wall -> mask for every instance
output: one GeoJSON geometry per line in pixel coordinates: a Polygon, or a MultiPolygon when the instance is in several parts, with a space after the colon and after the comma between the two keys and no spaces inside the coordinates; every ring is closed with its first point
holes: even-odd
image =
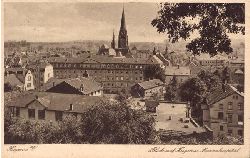
{"type": "MultiPolygon", "coordinates": [[[[210,107],[210,115],[211,121],[210,119],[211,125],[211,129],[213,130],[215,138],[217,135],[225,133],[226,135],[228,132],[228,128],[231,129],[235,130],[238,128],[242,129],[243,127],[242,125],[238,125],[238,115],[242,115],[244,114],[244,110],[239,110],[238,107],[238,103],[242,103],[244,107],[244,98],[235,92],[234,94],[227,97],[216,103],[211,106],[210,107]],[[224,116],[222,120],[218,119],[218,114],[219,112],[223,112],[224,116]],[[233,108],[232,110],[228,110],[228,102],[232,102],[233,108]],[[232,123],[229,123],[228,120],[228,114],[232,114],[232,123]],[[224,127],[224,131],[220,131],[220,125],[224,127]],[[223,109],[220,109],[218,105],[223,104],[223,109]],[[238,99],[236,99],[236,96],[238,96],[238,99]]],[[[233,136],[238,136],[236,135],[235,135],[235,131],[233,136]]]]}
{"type": "Polygon", "coordinates": [[[33,75],[30,70],[29,70],[25,76],[24,90],[28,90],[26,91],[35,89],[34,83],[34,79],[33,75]],[[29,88],[28,85],[28,84],[30,84],[29,88]]]}
{"type": "Polygon", "coordinates": [[[46,83],[49,79],[54,77],[53,66],[51,65],[49,65],[45,67],[44,75],[44,79],[43,82],[46,83]]]}

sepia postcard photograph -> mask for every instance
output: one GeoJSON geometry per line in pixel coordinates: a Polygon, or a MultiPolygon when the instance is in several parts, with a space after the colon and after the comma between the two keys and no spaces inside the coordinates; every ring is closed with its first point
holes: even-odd
{"type": "Polygon", "coordinates": [[[170,2],[166,1],[152,2],[123,1],[121,2],[47,1],[36,2],[32,1],[2,1],[2,26],[1,80],[2,90],[1,96],[2,120],[2,156],[9,157],[57,157],[53,154],[58,154],[62,157],[91,157],[91,153],[98,157],[143,157],[150,153],[152,157],[193,157],[192,155],[207,157],[233,157],[250,158],[248,125],[250,120],[246,110],[247,106],[244,95],[247,91],[246,82],[247,43],[246,32],[247,11],[245,2],[170,2]]]}

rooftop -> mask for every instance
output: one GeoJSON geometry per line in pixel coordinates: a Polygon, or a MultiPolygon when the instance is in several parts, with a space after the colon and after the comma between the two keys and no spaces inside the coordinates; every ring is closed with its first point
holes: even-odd
{"type": "Polygon", "coordinates": [[[102,88],[101,84],[89,78],[79,77],[81,78],[64,79],[59,79],[53,78],[48,81],[43,87],[42,90],[45,91],[46,91],[52,88],[53,87],[57,86],[57,85],[62,83],[65,82],[75,88],[79,90],[82,85],[83,87],[83,91],[80,92],[84,94],[89,94],[96,91],[101,90],[102,88]]]}
{"type": "Polygon", "coordinates": [[[167,66],[165,69],[165,75],[170,76],[178,75],[181,76],[189,76],[191,72],[189,67],[177,66],[167,66]]]}
{"type": "Polygon", "coordinates": [[[145,90],[160,86],[164,84],[161,80],[157,79],[152,79],[154,80],[145,81],[137,84],[139,85],[145,90]]]}
{"type": "Polygon", "coordinates": [[[53,93],[43,92],[38,92],[36,93],[30,93],[22,95],[14,100],[10,102],[9,102],[7,106],[23,107],[27,107],[31,102],[36,101],[37,101],[43,105],[48,110],[64,111],[68,111],[69,109],[70,104],[72,104],[74,108],[69,112],[74,112],[81,113],[85,111],[87,107],[96,105],[100,105],[103,101],[103,99],[99,97],[91,96],[86,96],[84,97],[80,95],[68,94],[53,93]]]}
{"type": "Polygon", "coordinates": [[[161,130],[166,130],[171,131],[178,132],[178,131],[186,134],[190,134],[194,132],[192,131],[200,132],[204,132],[204,129],[201,127],[197,127],[195,126],[189,121],[185,123],[180,121],[180,119],[183,119],[184,120],[189,118],[186,118],[186,113],[187,107],[186,109],[186,104],[178,104],[164,103],[160,103],[157,108],[156,115],[157,113],[156,120],[156,129],[158,130],[163,129],[161,130]],[[188,128],[184,128],[184,125],[188,125],[188,128]],[[171,117],[171,120],[168,118],[171,117]]]}
{"type": "Polygon", "coordinates": [[[15,74],[9,74],[11,75],[4,76],[4,83],[9,83],[13,86],[20,86],[24,84],[19,80],[15,74]]]}
{"type": "Polygon", "coordinates": [[[239,94],[240,96],[244,97],[244,93],[240,92],[234,87],[230,85],[226,84],[225,87],[225,88],[224,92],[222,86],[220,86],[209,95],[207,97],[207,104],[210,105],[215,103],[235,93],[239,94]]]}
{"type": "Polygon", "coordinates": [[[90,55],[84,58],[66,58],[60,57],[50,58],[49,61],[51,63],[115,63],[120,63],[137,64],[157,64],[156,60],[152,59],[133,58],[116,58],[99,55],[94,55],[90,56],[90,55]]]}

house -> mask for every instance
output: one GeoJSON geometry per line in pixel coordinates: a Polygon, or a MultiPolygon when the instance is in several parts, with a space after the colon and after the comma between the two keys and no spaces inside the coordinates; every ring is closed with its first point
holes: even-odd
{"type": "Polygon", "coordinates": [[[181,66],[177,65],[179,66],[174,66],[166,67],[165,70],[165,83],[167,84],[171,83],[170,82],[173,78],[175,76],[177,80],[177,83],[180,85],[181,84],[188,79],[189,79],[190,75],[191,75],[191,71],[189,67],[183,66],[181,66]]]}
{"type": "Polygon", "coordinates": [[[4,84],[9,84],[12,88],[16,89],[16,88],[20,90],[23,90],[24,88],[24,84],[17,78],[15,74],[9,74],[11,75],[4,76],[4,84]]]}
{"type": "Polygon", "coordinates": [[[133,97],[138,97],[149,98],[156,94],[160,96],[160,97],[163,96],[164,90],[164,84],[161,80],[157,79],[153,79],[153,80],[146,81],[138,83],[131,87],[131,93],[133,97]]]}
{"type": "Polygon", "coordinates": [[[4,83],[10,83],[11,86],[15,87],[19,87],[18,89],[25,91],[31,90],[35,89],[34,82],[34,77],[31,71],[24,68],[7,68],[5,71],[4,83]]]}
{"type": "Polygon", "coordinates": [[[35,89],[40,90],[41,86],[46,83],[49,79],[54,77],[54,73],[53,66],[50,64],[46,62],[41,62],[37,61],[37,62],[32,63],[27,66],[26,68],[31,71],[34,76],[34,81],[35,89]]]}
{"type": "Polygon", "coordinates": [[[78,77],[80,78],[66,79],[59,79],[53,78],[48,81],[41,89],[44,91],[49,92],[59,93],[70,94],[77,94],[89,96],[102,96],[103,94],[103,88],[100,83],[97,82],[92,79],[83,77],[78,77]]]}
{"type": "Polygon", "coordinates": [[[100,97],[94,96],[88,97],[90,96],[85,96],[73,94],[48,93],[46,92],[40,92],[38,93],[25,93],[18,97],[14,100],[8,103],[7,106],[10,109],[12,116],[20,117],[26,119],[39,120],[43,120],[51,122],[61,121],[64,117],[70,114],[75,116],[78,118],[80,118],[82,114],[86,109],[88,107],[96,105],[100,105],[103,101],[100,97]]]}
{"type": "Polygon", "coordinates": [[[200,66],[223,66],[228,62],[228,58],[224,56],[219,54],[212,57],[208,54],[204,54],[203,52],[203,54],[193,57],[195,58],[193,59],[198,61],[200,66]]]}
{"type": "Polygon", "coordinates": [[[220,135],[222,135],[243,136],[244,126],[244,95],[243,93],[238,91],[235,87],[232,86],[227,84],[224,84],[220,87],[219,87],[208,96],[207,95],[206,101],[202,104],[203,114],[203,124],[208,126],[209,127],[213,130],[213,136],[216,137],[220,135]]]}

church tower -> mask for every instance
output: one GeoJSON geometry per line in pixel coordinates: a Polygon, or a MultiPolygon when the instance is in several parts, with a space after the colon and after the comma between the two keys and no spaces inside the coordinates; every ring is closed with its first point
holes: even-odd
{"type": "Polygon", "coordinates": [[[113,38],[111,44],[111,48],[115,49],[115,35],[113,30],[113,38]]]}
{"type": "Polygon", "coordinates": [[[125,19],[124,6],[123,9],[121,21],[121,24],[119,33],[118,42],[118,48],[121,49],[128,50],[128,37],[126,27],[125,19]]]}

